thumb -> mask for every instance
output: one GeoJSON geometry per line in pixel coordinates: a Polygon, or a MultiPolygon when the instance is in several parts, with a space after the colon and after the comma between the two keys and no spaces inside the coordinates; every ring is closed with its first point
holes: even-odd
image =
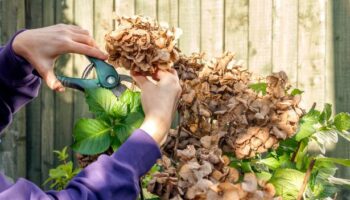
{"type": "Polygon", "coordinates": [[[54,72],[52,69],[48,71],[44,74],[42,76],[48,87],[53,90],[60,92],[63,92],[65,89],[61,82],[59,81],[54,73],[54,72]]]}
{"type": "Polygon", "coordinates": [[[143,88],[147,85],[150,84],[152,84],[152,82],[148,80],[145,76],[139,75],[132,75],[133,80],[135,81],[139,88],[140,86],[141,90],[143,88]]]}

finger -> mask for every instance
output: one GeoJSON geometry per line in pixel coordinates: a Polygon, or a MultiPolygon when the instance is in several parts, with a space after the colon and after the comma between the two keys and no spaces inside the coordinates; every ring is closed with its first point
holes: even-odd
{"type": "Polygon", "coordinates": [[[90,36],[81,34],[73,33],[72,32],[71,38],[73,41],[84,44],[91,46],[96,46],[96,43],[90,36]]]}
{"type": "Polygon", "coordinates": [[[44,74],[42,74],[42,77],[44,81],[45,81],[49,88],[56,91],[63,92],[65,89],[61,82],[58,80],[53,71],[52,69],[51,71],[49,71],[44,74]]]}
{"type": "Polygon", "coordinates": [[[141,89],[145,87],[150,84],[151,84],[153,83],[144,76],[138,75],[134,76],[136,75],[132,75],[133,80],[135,81],[139,88],[141,88],[141,89]]]}
{"type": "Polygon", "coordinates": [[[68,25],[68,29],[69,27],[73,32],[86,35],[90,35],[90,32],[87,30],[75,25],[68,25]]]}
{"type": "Polygon", "coordinates": [[[98,58],[102,60],[105,60],[109,57],[105,53],[98,49],[94,47],[84,44],[73,41],[70,43],[70,47],[69,49],[71,53],[76,53],[86,55],[93,57],[98,58]]]}

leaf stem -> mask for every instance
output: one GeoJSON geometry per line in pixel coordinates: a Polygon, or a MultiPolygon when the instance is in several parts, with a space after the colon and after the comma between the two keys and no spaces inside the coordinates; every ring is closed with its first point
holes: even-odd
{"type": "Polygon", "coordinates": [[[309,179],[313,168],[315,164],[316,160],[317,159],[312,159],[309,165],[304,178],[302,187],[301,188],[299,191],[298,195],[297,200],[301,200],[303,196],[303,194],[307,185],[309,179]]]}

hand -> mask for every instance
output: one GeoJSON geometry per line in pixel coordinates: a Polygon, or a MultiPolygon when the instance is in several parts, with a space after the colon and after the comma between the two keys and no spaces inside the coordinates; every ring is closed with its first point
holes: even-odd
{"type": "Polygon", "coordinates": [[[141,90],[141,99],[143,108],[145,115],[145,119],[143,123],[140,128],[146,132],[160,145],[165,141],[168,132],[170,128],[174,113],[177,107],[177,103],[180,97],[181,93],[181,87],[179,83],[178,75],[174,69],[170,71],[161,71],[161,70],[157,72],[157,78],[159,81],[155,83],[149,80],[144,76],[137,75],[133,75],[133,79],[134,79],[141,90]]]}
{"type": "Polygon", "coordinates": [[[67,53],[78,53],[98,58],[103,60],[107,59],[108,56],[98,49],[96,43],[89,34],[89,32],[77,26],[71,25],[60,24],[42,28],[27,30],[16,36],[13,42],[13,49],[15,53],[28,61],[37,71],[49,87],[50,88],[57,91],[64,91],[64,87],[57,79],[53,71],[54,63],[59,55],[67,53]]]}

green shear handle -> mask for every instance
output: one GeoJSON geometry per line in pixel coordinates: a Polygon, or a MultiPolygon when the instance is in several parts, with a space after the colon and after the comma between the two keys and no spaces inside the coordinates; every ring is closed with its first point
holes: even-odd
{"type": "Polygon", "coordinates": [[[58,80],[60,80],[64,86],[82,91],[89,89],[96,88],[100,87],[112,90],[118,97],[126,88],[126,87],[121,84],[121,77],[127,81],[131,81],[130,77],[122,75],[119,75],[113,66],[101,60],[92,57],[86,56],[91,63],[88,67],[94,66],[98,78],[94,79],[85,79],[85,77],[81,78],[75,78],[57,75],[58,80]]]}

